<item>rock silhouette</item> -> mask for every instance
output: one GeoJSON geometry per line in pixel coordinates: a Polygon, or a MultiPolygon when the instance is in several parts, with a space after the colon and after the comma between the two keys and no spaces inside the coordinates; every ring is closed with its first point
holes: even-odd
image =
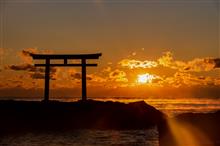
{"type": "Polygon", "coordinates": [[[12,132],[30,130],[40,131],[63,130],[71,130],[83,128],[100,129],[143,129],[158,125],[165,115],[161,112],[153,107],[147,104],[143,101],[125,104],[126,103],[114,102],[105,102],[90,100],[86,101],[70,102],[64,102],[52,101],[48,102],[26,101],[0,101],[0,114],[1,118],[0,123],[0,130],[2,133],[7,132],[12,132]]]}

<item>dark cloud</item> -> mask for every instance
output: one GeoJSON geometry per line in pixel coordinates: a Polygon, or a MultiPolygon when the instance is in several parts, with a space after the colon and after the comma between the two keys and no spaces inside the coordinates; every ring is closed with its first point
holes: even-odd
{"type": "MultiPolygon", "coordinates": [[[[70,75],[73,80],[77,79],[75,80],[81,80],[82,76],[82,74],[78,72],[72,72],[70,75]]],[[[93,80],[93,77],[88,75],[86,77],[87,80],[93,80]]]]}
{"type": "Polygon", "coordinates": [[[188,67],[184,67],[184,69],[182,70],[188,71],[192,68],[188,67]]]}
{"type": "Polygon", "coordinates": [[[179,69],[179,71],[193,71],[197,72],[204,71],[209,71],[220,67],[220,59],[218,58],[195,58],[194,60],[186,62],[177,61],[175,62],[180,64],[181,65],[176,64],[176,67],[180,68],[179,69]],[[183,70],[181,69],[182,67],[183,69],[183,70]]]}
{"type": "Polygon", "coordinates": [[[119,78],[127,76],[125,75],[127,74],[123,71],[117,69],[109,73],[109,77],[112,78],[119,78]]]}
{"type": "Polygon", "coordinates": [[[34,48],[25,48],[27,49],[23,49],[20,53],[19,51],[19,54],[18,54],[23,61],[28,64],[32,64],[33,62],[33,58],[32,60],[31,54],[40,52],[36,49],[34,48]]]}
{"type": "MultiPolygon", "coordinates": [[[[34,79],[44,79],[45,78],[45,74],[44,71],[42,72],[37,71],[35,72],[30,73],[30,77],[34,79]]],[[[50,68],[50,79],[53,80],[57,80],[57,72],[58,72],[56,68],[50,68]]]]}
{"type": "Polygon", "coordinates": [[[113,72],[109,75],[112,77],[119,76],[120,74],[120,72],[116,71],[113,72]]]}
{"type": "Polygon", "coordinates": [[[45,77],[45,75],[41,73],[38,72],[30,74],[30,77],[34,79],[44,79],[45,77]]]}
{"type": "Polygon", "coordinates": [[[44,72],[44,69],[40,68],[36,68],[36,67],[30,64],[22,64],[18,65],[9,65],[4,68],[16,71],[25,71],[34,72],[39,71],[40,72],[44,72]]]}
{"type": "Polygon", "coordinates": [[[86,79],[88,80],[92,80],[94,79],[90,76],[87,76],[86,79]]]}
{"type": "MultiPolygon", "coordinates": [[[[106,79],[100,76],[93,74],[87,74],[86,77],[87,80],[90,81],[98,83],[101,83],[106,81],[106,79]]],[[[69,69],[69,75],[71,80],[81,81],[82,76],[81,72],[79,72],[74,69],[69,69]]]]}
{"type": "Polygon", "coordinates": [[[208,58],[204,59],[205,64],[206,63],[213,64],[213,68],[220,68],[220,58],[208,58]]]}
{"type": "Polygon", "coordinates": [[[203,76],[201,76],[197,78],[200,80],[205,80],[207,78],[203,76]]]}
{"type": "Polygon", "coordinates": [[[215,68],[220,68],[220,58],[215,58],[217,59],[213,59],[213,60],[215,64],[215,68]]]}
{"type": "Polygon", "coordinates": [[[87,80],[88,80],[98,83],[98,82],[101,83],[106,82],[106,79],[100,76],[94,74],[90,74],[88,75],[87,76],[87,80]]]}
{"type": "Polygon", "coordinates": [[[33,60],[31,56],[31,54],[38,54],[36,53],[41,54],[50,54],[53,52],[50,50],[42,49],[30,48],[26,48],[24,49],[20,52],[18,54],[21,59],[22,60],[26,63],[29,64],[33,64],[33,60]]]}
{"type": "MultiPolygon", "coordinates": [[[[44,73],[36,72],[34,73],[30,73],[30,77],[33,79],[45,79],[45,74],[44,73]]],[[[56,80],[57,79],[55,74],[50,74],[50,79],[52,80],[56,80]]]]}
{"type": "MultiPolygon", "coordinates": [[[[30,75],[31,78],[36,79],[44,79],[44,77],[45,69],[43,68],[36,67],[30,64],[21,64],[19,65],[9,65],[5,67],[7,69],[17,71],[27,71],[30,75]]],[[[51,67],[50,70],[50,77],[52,80],[56,80],[56,78],[57,68],[53,67],[51,67]]]]}
{"type": "Polygon", "coordinates": [[[8,69],[16,71],[22,71],[37,72],[44,72],[44,69],[42,68],[36,68],[33,64],[33,60],[31,56],[30,55],[30,54],[37,53],[38,51],[37,49],[33,48],[28,48],[24,49],[20,52],[17,54],[20,56],[21,60],[23,60],[24,63],[20,64],[16,64],[8,65],[4,68],[7,69],[8,69]]]}
{"type": "Polygon", "coordinates": [[[25,49],[27,50],[22,50],[22,52],[21,53],[25,56],[32,56],[30,55],[36,52],[34,51],[29,50],[25,49]]]}
{"type": "Polygon", "coordinates": [[[82,77],[81,73],[75,72],[76,73],[71,73],[70,75],[72,79],[77,79],[78,80],[82,78],[82,77]]]}

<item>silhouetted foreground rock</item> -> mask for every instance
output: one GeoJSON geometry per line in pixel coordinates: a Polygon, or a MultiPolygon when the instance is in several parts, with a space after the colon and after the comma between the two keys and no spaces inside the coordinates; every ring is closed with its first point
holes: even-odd
{"type": "Polygon", "coordinates": [[[71,130],[81,128],[108,129],[140,129],[149,128],[158,124],[164,118],[164,114],[157,110],[153,107],[147,104],[143,101],[126,104],[117,102],[105,102],[89,100],[85,102],[80,101],[76,102],[65,102],[51,101],[47,103],[43,102],[31,101],[0,101],[0,132],[11,132],[31,130],[43,131],[58,130],[71,130]]]}
{"type": "Polygon", "coordinates": [[[158,128],[159,132],[159,140],[160,146],[220,146],[220,111],[218,111],[214,113],[189,113],[181,114],[171,119],[171,118],[164,121],[160,124],[158,128]]]}

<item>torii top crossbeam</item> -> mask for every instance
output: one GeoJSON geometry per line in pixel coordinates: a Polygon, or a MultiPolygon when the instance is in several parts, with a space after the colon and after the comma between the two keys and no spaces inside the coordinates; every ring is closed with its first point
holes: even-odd
{"type": "Polygon", "coordinates": [[[36,67],[45,67],[45,83],[44,96],[44,100],[47,101],[49,100],[49,87],[50,71],[50,67],[60,66],[61,67],[65,67],[76,66],[74,67],[81,66],[82,68],[82,100],[85,101],[87,97],[86,92],[86,66],[97,66],[97,64],[88,64],[86,63],[86,59],[97,59],[103,54],[99,53],[95,53],[97,54],[29,54],[34,58],[32,59],[43,60],[47,61],[44,63],[46,64],[35,64],[36,67]],[[81,59],[81,63],[68,63],[68,59],[81,59]],[[52,60],[62,60],[65,62],[62,64],[53,64],[49,62],[52,60]]]}
{"type": "Polygon", "coordinates": [[[97,54],[32,54],[30,55],[34,58],[32,59],[97,59],[103,54],[99,53],[95,53],[97,54]]]}

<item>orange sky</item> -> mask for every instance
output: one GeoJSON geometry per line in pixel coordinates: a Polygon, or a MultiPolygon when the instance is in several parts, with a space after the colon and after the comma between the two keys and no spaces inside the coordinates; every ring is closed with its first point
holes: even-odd
{"type": "MultiPolygon", "coordinates": [[[[43,95],[43,69],[33,67],[33,61],[29,55],[28,52],[41,53],[60,53],[64,54],[85,53],[92,53],[103,52],[102,57],[97,61],[98,67],[92,68],[88,68],[88,96],[118,96],[151,97],[159,98],[168,97],[220,97],[220,75],[219,69],[220,63],[219,40],[219,5],[218,1],[212,0],[191,0],[189,3],[183,0],[153,1],[110,1],[106,0],[98,1],[53,1],[49,0],[45,2],[41,1],[26,1],[20,0],[12,1],[0,0],[1,31],[0,58],[0,97],[15,97],[20,96],[35,97],[39,97],[43,95]]],[[[52,71],[51,91],[51,96],[81,96],[80,68],[54,68],[52,71]]]]}
{"type": "MultiPolygon", "coordinates": [[[[220,78],[219,73],[220,59],[211,57],[201,58],[197,58],[187,61],[176,60],[171,52],[163,52],[160,57],[154,60],[140,60],[138,56],[146,50],[142,48],[139,51],[133,52],[125,58],[123,58],[116,63],[108,62],[107,65],[102,65],[92,69],[88,68],[87,80],[88,84],[88,96],[113,96],[156,97],[219,97],[220,78]]],[[[1,96],[42,96],[42,89],[44,86],[44,68],[37,68],[33,66],[34,61],[32,59],[29,55],[29,53],[57,53],[55,52],[42,49],[41,50],[34,48],[28,48],[14,54],[18,58],[19,62],[15,62],[14,64],[4,65],[1,71],[1,96]]],[[[81,92],[81,68],[60,68],[56,67],[51,70],[51,89],[52,93],[51,96],[80,96],[81,92]]],[[[7,53],[7,49],[2,49],[2,56],[7,53]]],[[[97,60],[97,64],[102,64],[101,60],[97,60]]]]}

